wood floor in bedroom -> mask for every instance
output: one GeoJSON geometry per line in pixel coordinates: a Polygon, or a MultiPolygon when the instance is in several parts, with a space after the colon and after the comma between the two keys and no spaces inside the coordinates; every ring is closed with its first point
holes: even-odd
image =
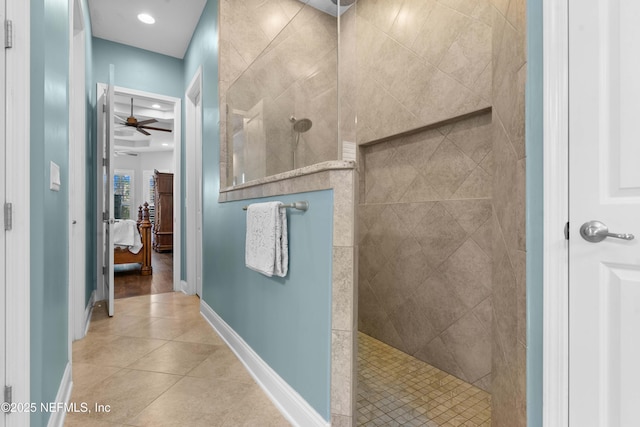
{"type": "Polygon", "coordinates": [[[116,299],[136,296],[156,294],[164,293],[173,291],[173,253],[170,252],[160,253],[152,251],[152,275],[146,276],[140,276],[140,264],[126,264],[114,266],[114,295],[116,299]]]}

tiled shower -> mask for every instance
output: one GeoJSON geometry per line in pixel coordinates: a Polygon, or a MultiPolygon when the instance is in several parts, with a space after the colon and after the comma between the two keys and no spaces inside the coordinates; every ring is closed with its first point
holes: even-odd
{"type": "Polygon", "coordinates": [[[524,86],[526,71],[524,44],[526,0],[430,1],[389,1],[360,0],[357,4],[358,96],[357,142],[360,146],[358,329],[376,342],[365,351],[372,359],[393,360],[390,373],[360,357],[359,425],[381,425],[381,406],[394,413],[385,425],[465,425],[526,426],[525,360],[524,257],[524,86]],[[448,389],[444,411],[455,406],[459,412],[425,413],[420,405],[427,400],[431,410],[444,401],[433,401],[429,396],[377,394],[366,388],[384,378],[411,378],[419,373],[414,366],[424,366],[468,384],[473,393],[488,393],[492,415],[486,416],[458,404],[463,399],[448,389]],[[403,372],[397,373],[399,360],[408,360],[403,372]],[[399,349],[408,359],[392,356],[399,349]],[[371,406],[371,399],[382,399],[371,406]]]}
{"type": "Polygon", "coordinates": [[[491,382],[492,243],[491,230],[492,137],[490,112],[412,135],[365,147],[361,159],[364,166],[364,189],[359,208],[360,255],[359,272],[359,330],[483,389],[489,391],[491,382]]]}
{"type": "MultiPolygon", "coordinates": [[[[427,363],[423,381],[442,383],[444,389],[423,397],[431,405],[468,410],[455,399],[443,400],[456,387],[479,412],[462,420],[458,418],[424,425],[486,425],[515,427],[526,425],[526,324],[524,198],[524,111],[526,0],[359,0],[333,17],[300,0],[259,0],[248,2],[221,0],[221,41],[221,105],[227,105],[227,114],[221,114],[221,127],[228,143],[222,147],[223,187],[328,160],[343,159],[345,143],[358,143],[359,192],[358,211],[358,329],[374,341],[368,349],[385,349],[383,357],[394,370],[388,377],[412,371],[413,363],[427,363]],[[295,135],[291,119],[309,118],[313,125],[305,134],[295,135]],[[257,156],[236,168],[238,158],[249,152],[257,156]],[[399,366],[402,354],[410,358],[407,367],[399,366]],[[245,140],[233,140],[244,131],[245,140]]],[[[378,372],[380,364],[360,362],[378,372]]],[[[389,405],[388,393],[381,397],[389,405]]]]}

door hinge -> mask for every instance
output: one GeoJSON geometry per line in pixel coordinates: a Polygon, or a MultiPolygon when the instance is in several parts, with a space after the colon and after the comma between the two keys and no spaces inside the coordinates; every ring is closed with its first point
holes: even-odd
{"type": "Polygon", "coordinates": [[[4,391],[4,402],[10,404],[12,404],[12,386],[5,386],[4,391]]]}
{"type": "Polygon", "coordinates": [[[569,240],[569,223],[568,221],[565,225],[564,230],[564,235],[566,240],[569,240]]]}
{"type": "Polygon", "coordinates": [[[5,38],[5,48],[12,48],[13,46],[13,24],[11,20],[5,20],[4,22],[5,38]]]}
{"type": "Polygon", "coordinates": [[[109,220],[109,214],[107,212],[103,212],[102,214],[102,218],[104,222],[105,221],[109,220]]]}
{"type": "Polygon", "coordinates": [[[12,204],[10,203],[5,203],[4,206],[4,227],[5,231],[10,231],[12,228],[12,204]]]}
{"type": "Polygon", "coordinates": [[[106,106],[106,104],[102,104],[102,112],[105,113],[107,111],[106,106]]]}
{"type": "Polygon", "coordinates": [[[107,167],[108,166],[108,162],[107,158],[103,158],[102,161],[102,165],[103,167],[107,167]]]}
{"type": "Polygon", "coordinates": [[[107,271],[107,270],[106,266],[103,266],[102,269],[102,275],[106,275],[107,271]]]}

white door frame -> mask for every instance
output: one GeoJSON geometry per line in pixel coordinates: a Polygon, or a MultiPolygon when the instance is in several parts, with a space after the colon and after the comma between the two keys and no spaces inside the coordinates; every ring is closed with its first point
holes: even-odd
{"type": "MultiPolygon", "coordinates": [[[[167,103],[172,103],[174,106],[174,127],[173,131],[174,143],[174,173],[173,192],[174,216],[173,239],[173,287],[174,291],[180,290],[181,252],[180,242],[181,238],[181,179],[181,99],[169,96],[116,86],[113,93],[155,99],[167,103]]],[[[98,255],[97,282],[98,284],[97,299],[104,299],[106,294],[104,284],[102,278],[102,268],[103,264],[102,255],[102,249],[100,239],[98,239],[98,255]]],[[[102,192],[101,174],[98,183],[98,203],[97,207],[99,228],[101,226],[101,221],[102,203],[100,196],[102,192]]],[[[102,117],[102,110],[97,105],[98,123],[101,123],[102,117]]],[[[98,94],[103,88],[107,88],[105,83],[98,83],[98,94]]],[[[99,172],[102,168],[102,158],[97,159],[99,172]]],[[[97,130],[100,131],[100,125],[97,130]]]]}
{"type": "Polygon", "coordinates": [[[86,178],[85,158],[86,154],[86,111],[85,40],[84,15],[82,0],[70,0],[69,10],[70,16],[69,83],[70,96],[69,133],[69,183],[70,187],[69,208],[69,345],[69,356],[71,361],[71,342],[83,338],[86,332],[88,311],[85,306],[86,296],[85,276],[86,268],[85,250],[86,238],[86,228],[84,211],[86,204],[85,184],[86,178]],[[75,242],[74,235],[78,238],[78,248],[75,242]],[[83,259],[75,259],[79,253],[83,259]]]}
{"type": "Polygon", "coordinates": [[[569,273],[568,242],[564,239],[563,229],[568,220],[569,182],[568,178],[569,142],[568,117],[569,103],[568,60],[569,51],[568,40],[568,25],[569,13],[567,1],[543,0],[543,6],[544,110],[544,174],[544,281],[543,376],[543,426],[568,426],[569,360],[569,324],[568,320],[569,306],[568,292],[569,286],[569,273]]]}
{"type": "MultiPolygon", "coordinates": [[[[6,103],[8,107],[6,113],[6,200],[13,204],[13,217],[12,230],[6,233],[6,245],[12,249],[6,253],[6,337],[6,383],[12,385],[13,402],[30,402],[30,190],[30,9],[30,3],[22,0],[6,0],[6,17],[13,21],[13,48],[6,50],[6,78],[7,84],[6,103]]],[[[29,425],[29,413],[12,413],[7,419],[7,426],[29,425]]]]}
{"type": "Polygon", "coordinates": [[[198,228],[202,231],[202,224],[199,224],[198,212],[202,212],[202,123],[202,67],[199,67],[191,81],[185,93],[186,110],[185,114],[186,126],[186,164],[190,166],[185,170],[186,184],[186,247],[187,251],[186,266],[187,277],[186,286],[183,285],[183,292],[190,295],[197,294],[202,298],[201,280],[199,283],[197,278],[202,276],[202,241],[198,232],[198,228]]]}

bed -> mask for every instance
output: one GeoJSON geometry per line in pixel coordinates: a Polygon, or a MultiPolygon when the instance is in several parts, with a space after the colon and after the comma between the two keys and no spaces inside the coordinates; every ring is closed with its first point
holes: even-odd
{"type": "MultiPolygon", "coordinates": [[[[128,220],[134,225],[131,228],[131,236],[125,236],[126,233],[119,231],[114,231],[114,264],[123,264],[136,263],[141,264],[140,275],[152,275],[151,253],[152,249],[151,238],[151,223],[149,219],[149,206],[145,201],[144,206],[139,206],[138,217],[138,221],[128,220]],[[138,236],[134,235],[137,231],[138,236]]],[[[120,225],[127,227],[127,221],[122,221],[120,225]]]]}

